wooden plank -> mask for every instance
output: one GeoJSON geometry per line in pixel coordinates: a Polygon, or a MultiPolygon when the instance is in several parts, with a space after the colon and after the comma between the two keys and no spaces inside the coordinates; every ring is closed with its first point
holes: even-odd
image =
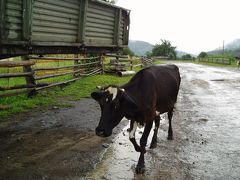
{"type": "Polygon", "coordinates": [[[109,12],[107,11],[105,10],[107,9],[103,9],[95,8],[90,6],[90,8],[88,8],[88,13],[100,15],[113,18],[115,17],[114,11],[109,12]]]}
{"type": "Polygon", "coordinates": [[[70,83],[80,79],[81,77],[77,78],[76,78],[69,80],[63,82],[53,83],[47,86],[36,88],[36,91],[43,90],[44,89],[53,87],[62,85],[66,85],[70,83]]]}
{"type": "Polygon", "coordinates": [[[60,5],[57,5],[58,1],[55,1],[55,4],[54,1],[50,1],[53,3],[49,3],[49,1],[45,0],[44,1],[36,0],[34,4],[34,9],[43,9],[51,11],[58,12],[65,14],[78,14],[78,10],[76,9],[71,8],[58,4],[60,5]]]}
{"type": "Polygon", "coordinates": [[[93,11],[97,10],[102,11],[104,11],[111,14],[114,14],[116,7],[112,7],[110,4],[106,5],[107,4],[103,4],[100,2],[95,2],[97,1],[93,2],[95,1],[90,1],[89,4],[89,9],[92,9],[93,11]]]}
{"type": "Polygon", "coordinates": [[[87,28],[96,28],[103,29],[112,30],[113,32],[114,28],[112,25],[101,24],[89,22],[87,22],[86,25],[87,28]]]}
{"type": "Polygon", "coordinates": [[[42,21],[46,21],[60,23],[75,25],[79,22],[75,19],[71,20],[68,18],[54,17],[46,16],[48,15],[33,14],[34,23],[36,20],[42,21]]]}
{"type": "Polygon", "coordinates": [[[96,19],[97,20],[102,20],[112,22],[114,22],[115,18],[116,17],[111,17],[103,15],[92,13],[88,12],[87,15],[87,17],[96,19]]]}
{"type": "Polygon", "coordinates": [[[40,26],[36,25],[33,27],[33,31],[35,32],[42,33],[50,34],[50,35],[55,33],[56,34],[61,34],[74,36],[78,34],[77,33],[76,29],[63,29],[59,27],[58,28],[52,27],[40,26]]]}
{"type": "Polygon", "coordinates": [[[106,54],[105,56],[109,57],[122,58],[127,58],[129,57],[125,55],[121,55],[111,54],[106,54]]]}
{"type": "Polygon", "coordinates": [[[104,38],[108,39],[108,37],[111,41],[113,37],[113,33],[107,34],[99,32],[95,32],[87,31],[86,31],[85,35],[86,33],[86,39],[87,37],[91,38],[95,37],[96,39],[96,37],[106,39],[104,38]]]}
{"type": "Polygon", "coordinates": [[[4,74],[0,74],[0,78],[7,78],[22,77],[28,77],[33,76],[33,73],[31,72],[26,72],[24,73],[12,73],[4,74]]]}
{"type": "Polygon", "coordinates": [[[79,15],[78,29],[77,42],[79,42],[83,44],[85,44],[85,34],[86,30],[85,29],[86,25],[86,21],[88,6],[88,0],[81,0],[79,10],[80,8],[79,15]]]}
{"type": "MultiPolygon", "coordinates": [[[[82,71],[82,69],[79,70],[77,70],[69,72],[56,74],[43,76],[35,77],[35,80],[40,80],[50,78],[61,76],[71,74],[76,74],[77,73],[82,76],[87,76],[92,74],[94,72],[92,72],[88,74],[78,73],[82,71]]],[[[95,71],[101,71],[101,68],[100,68],[95,71]]]]}
{"type": "Polygon", "coordinates": [[[28,88],[41,87],[49,85],[48,83],[39,83],[37,84],[26,84],[22,85],[10,86],[6,87],[0,86],[0,91],[11,90],[21,89],[28,88]]]}
{"type": "MultiPolygon", "coordinates": [[[[36,42],[49,42],[51,43],[49,44],[57,42],[59,43],[56,43],[56,45],[61,46],[61,43],[68,43],[66,42],[72,43],[76,42],[76,35],[59,34],[52,34],[44,32],[33,32],[32,40],[36,42]]],[[[36,44],[38,43],[34,43],[36,44]]]]}
{"type": "Polygon", "coordinates": [[[23,38],[28,41],[32,40],[31,39],[32,31],[32,2],[34,1],[24,0],[23,1],[23,25],[22,23],[23,29],[23,38]]]}
{"type": "Polygon", "coordinates": [[[36,77],[35,76],[35,80],[40,80],[44,79],[57,77],[66,75],[71,74],[77,73],[81,71],[82,70],[78,70],[74,71],[62,73],[55,74],[42,76],[36,77]]]}
{"type": "Polygon", "coordinates": [[[14,96],[29,92],[33,91],[35,88],[28,88],[30,89],[25,89],[16,91],[14,92],[2,93],[0,94],[0,98],[11,97],[9,96],[14,96]]]}
{"type": "Polygon", "coordinates": [[[111,59],[110,62],[115,63],[119,63],[123,62],[130,63],[132,62],[132,60],[126,59],[117,59],[119,60],[115,59],[111,59]]]}
{"type": "Polygon", "coordinates": [[[115,32],[113,30],[109,29],[102,28],[94,27],[87,26],[86,29],[86,30],[88,33],[91,32],[97,33],[110,34],[110,36],[108,37],[112,37],[112,34],[115,32]]]}
{"type": "MultiPolygon", "coordinates": [[[[34,72],[31,67],[31,65],[26,65],[28,66],[23,66],[23,70],[24,72],[29,74],[30,75],[25,77],[27,85],[28,84],[36,84],[36,82],[34,78],[34,72]]],[[[27,56],[21,56],[22,61],[24,61],[28,62],[30,60],[29,57],[30,56],[25,55],[27,56]]]]}
{"type": "Polygon", "coordinates": [[[119,44],[119,38],[120,26],[120,22],[122,14],[122,10],[120,9],[116,9],[115,25],[114,32],[114,36],[113,40],[114,44],[118,46],[119,44]]]}
{"type": "Polygon", "coordinates": [[[92,17],[87,17],[86,22],[86,24],[90,23],[94,23],[103,25],[114,26],[114,21],[107,21],[99,19],[91,18],[92,17]]]}
{"type": "Polygon", "coordinates": [[[41,21],[37,20],[33,22],[33,26],[48,27],[54,28],[69,29],[77,31],[77,27],[75,25],[67,23],[60,22],[56,22],[44,20],[41,21]]]}
{"type": "Polygon", "coordinates": [[[2,68],[15,67],[26,66],[30,66],[35,64],[35,61],[1,61],[0,64],[1,69],[2,68]]]}
{"type": "Polygon", "coordinates": [[[78,20],[78,16],[75,14],[70,14],[70,13],[68,14],[64,13],[51,10],[44,9],[40,8],[35,8],[34,11],[35,14],[42,15],[46,15],[50,17],[51,19],[51,17],[66,18],[77,20],[78,20]]]}
{"type": "Polygon", "coordinates": [[[67,69],[71,68],[84,66],[96,64],[100,64],[100,62],[91,62],[91,63],[77,64],[69,66],[58,67],[46,68],[38,68],[32,69],[35,71],[51,70],[54,70],[67,69]]]}
{"type": "Polygon", "coordinates": [[[6,18],[5,17],[6,6],[5,8],[6,4],[6,0],[1,0],[0,5],[0,38],[1,40],[6,38],[5,33],[5,26],[4,28],[6,18]]]}
{"type": "Polygon", "coordinates": [[[77,6],[79,3],[79,1],[77,0],[73,0],[69,1],[71,0],[64,1],[60,0],[62,1],[58,0],[59,1],[53,0],[38,0],[36,1],[41,2],[47,4],[51,5],[50,4],[54,6],[64,7],[66,8],[78,10],[77,6]]]}
{"type": "Polygon", "coordinates": [[[99,57],[84,58],[68,58],[54,57],[43,57],[33,56],[29,56],[30,59],[41,60],[89,60],[98,59],[99,57]]]}

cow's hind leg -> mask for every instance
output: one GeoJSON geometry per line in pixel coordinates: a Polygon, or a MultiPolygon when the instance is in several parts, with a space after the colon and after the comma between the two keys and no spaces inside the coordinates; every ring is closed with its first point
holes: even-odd
{"type": "Polygon", "coordinates": [[[136,169],[136,173],[138,174],[140,173],[144,173],[145,169],[145,166],[144,155],[146,152],[145,148],[146,146],[148,137],[152,127],[153,121],[148,122],[150,123],[146,123],[143,134],[140,140],[140,144],[141,150],[140,155],[136,169]]]}
{"type": "Polygon", "coordinates": [[[151,148],[156,148],[157,146],[157,135],[160,123],[160,119],[161,119],[159,115],[158,114],[155,118],[155,125],[154,132],[151,143],[150,148],[153,149],[151,148]]]}
{"type": "Polygon", "coordinates": [[[168,131],[168,135],[167,139],[169,140],[173,140],[173,136],[172,125],[171,120],[172,122],[173,111],[173,107],[168,113],[169,126],[168,131]]]}

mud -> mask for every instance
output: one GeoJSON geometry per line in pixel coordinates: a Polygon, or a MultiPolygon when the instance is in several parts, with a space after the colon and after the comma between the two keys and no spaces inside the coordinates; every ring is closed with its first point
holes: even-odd
{"type": "MultiPolygon", "coordinates": [[[[23,114],[0,121],[0,179],[185,179],[240,179],[240,103],[240,70],[217,68],[187,63],[178,63],[181,72],[182,82],[178,100],[173,118],[174,140],[168,142],[167,137],[168,124],[166,115],[162,115],[157,148],[153,149],[147,149],[146,158],[146,172],[142,175],[135,175],[135,168],[139,154],[135,152],[133,147],[128,139],[127,127],[127,121],[123,121],[112,137],[105,139],[94,136],[94,129],[97,125],[100,114],[99,106],[92,99],[84,99],[78,102],[68,102],[73,106],[68,108],[52,107],[23,114]]],[[[140,138],[143,129],[138,129],[136,138],[140,138]]]]}
{"type": "MultiPolygon", "coordinates": [[[[79,179],[79,177],[84,177],[88,171],[94,168],[94,166],[99,160],[105,149],[103,145],[112,143],[112,139],[110,138],[105,139],[95,136],[95,128],[97,125],[100,112],[98,105],[92,99],[83,99],[78,102],[68,102],[64,101],[64,104],[68,103],[69,108],[63,108],[55,106],[42,109],[38,108],[31,112],[18,114],[19,115],[6,119],[1,119],[0,124],[0,179],[79,179]]],[[[122,127],[126,125],[124,121],[117,130],[113,131],[115,135],[120,132],[122,127]]]]}

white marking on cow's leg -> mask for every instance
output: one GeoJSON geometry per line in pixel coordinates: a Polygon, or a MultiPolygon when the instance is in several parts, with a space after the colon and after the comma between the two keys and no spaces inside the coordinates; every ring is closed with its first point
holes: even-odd
{"type": "Polygon", "coordinates": [[[132,138],[135,138],[135,134],[137,127],[137,122],[135,121],[133,125],[132,129],[130,129],[129,136],[130,140],[132,138]]]}
{"type": "Polygon", "coordinates": [[[159,116],[160,114],[160,112],[156,111],[156,116],[159,116]]]}
{"type": "Polygon", "coordinates": [[[109,93],[113,95],[112,101],[113,100],[116,98],[118,90],[116,87],[110,87],[108,88],[104,91],[109,91],[109,93]]]}

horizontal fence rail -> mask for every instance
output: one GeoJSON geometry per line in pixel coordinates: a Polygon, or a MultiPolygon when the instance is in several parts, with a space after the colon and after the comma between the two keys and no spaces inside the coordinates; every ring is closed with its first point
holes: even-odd
{"type": "Polygon", "coordinates": [[[119,76],[123,76],[132,75],[136,73],[136,72],[133,71],[133,68],[138,67],[143,67],[143,64],[141,60],[139,59],[129,59],[129,57],[128,56],[118,55],[107,54],[106,56],[112,58],[116,58],[114,59],[110,59],[109,62],[110,63],[104,64],[104,72],[112,74],[115,74],[119,76]]]}
{"type": "Polygon", "coordinates": [[[99,74],[103,73],[103,67],[102,56],[90,57],[91,58],[77,57],[49,57],[27,56],[23,56],[20,61],[13,61],[15,60],[7,61],[0,61],[0,67],[2,70],[0,74],[0,78],[2,81],[0,84],[0,98],[18,95],[24,93],[28,93],[29,97],[30,96],[34,95],[37,91],[52,87],[61,85],[65,85],[90,75],[99,74]],[[10,85],[10,80],[16,82],[20,82],[21,84],[10,85]],[[12,72],[13,70],[18,72],[12,72]],[[6,83],[3,83],[4,79],[6,83]],[[18,79],[23,78],[25,79],[18,79]]]}
{"type": "Polygon", "coordinates": [[[206,58],[199,58],[199,61],[202,62],[207,62],[220,64],[229,65],[231,64],[231,60],[228,58],[224,58],[218,57],[220,58],[214,57],[210,57],[206,58]]]}
{"type": "Polygon", "coordinates": [[[44,89],[53,87],[57,86],[61,86],[61,87],[85,77],[97,74],[101,74],[105,72],[114,74],[120,76],[124,76],[131,75],[135,74],[134,68],[139,67],[145,67],[145,62],[141,59],[132,59],[127,56],[119,55],[108,54],[103,57],[102,55],[91,57],[79,57],[79,55],[75,55],[74,57],[69,57],[69,55],[66,57],[52,57],[26,56],[22,56],[21,59],[12,59],[0,61],[0,98],[3,98],[11,96],[15,96],[20,94],[27,93],[29,97],[34,95],[35,93],[44,89]],[[103,63],[103,58],[109,58],[105,61],[109,63],[103,63]]]}

